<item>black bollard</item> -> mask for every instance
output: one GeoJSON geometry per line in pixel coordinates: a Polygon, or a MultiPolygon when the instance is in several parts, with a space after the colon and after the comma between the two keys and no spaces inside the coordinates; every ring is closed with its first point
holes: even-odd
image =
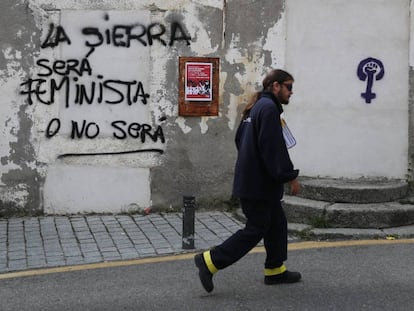
{"type": "Polygon", "coordinates": [[[195,223],[195,196],[183,196],[183,221],[182,244],[182,249],[194,249],[194,239],[195,229],[194,231],[195,223]]]}

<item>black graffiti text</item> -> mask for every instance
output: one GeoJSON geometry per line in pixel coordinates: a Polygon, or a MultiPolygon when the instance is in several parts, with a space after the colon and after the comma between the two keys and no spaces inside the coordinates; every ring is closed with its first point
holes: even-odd
{"type": "Polygon", "coordinates": [[[80,127],[78,122],[72,120],[71,123],[72,127],[71,138],[73,139],[77,138],[81,138],[84,136],[90,139],[96,138],[99,134],[100,132],[100,128],[98,124],[94,122],[88,122],[85,120],[83,120],[80,127]]]}
{"type": "Polygon", "coordinates": [[[103,75],[98,75],[96,81],[83,81],[76,77],[71,78],[67,75],[59,79],[45,79],[41,78],[29,79],[21,84],[22,89],[19,93],[27,96],[27,101],[29,105],[33,104],[35,100],[43,104],[48,105],[54,104],[57,99],[57,93],[63,98],[67,109],[72,103],[76,105],[91,104],[95,103],[102,104],[100,103],[115,105],[125,102],[129,106],[140,101],[145,106],[150,95],[145,92],[143,83],[141,81],[133,80],[132,81],[105,79],[103,75]]]}
{"type": "Polygon", "coordinates": [[[116,47],[122,47],[129,48],[133,42],[143,46],[152,46],[154,42],[158,42],[164,46],[173,46],[176,41],[185,41],[187,45],[190,45],[191,36],[185,32],[184,28],[178,22],[172,22],[170,26],[169,36],[167,35],[166,26],[160,23],[154,23],[147,26],[138,23],[131,25],[114,25],[110,28],[106,29],[101,29],[97,27],[87,27],[82,29],[82,34],[88,38],[85,41],[85,45],[91,49],[88,55],[92,53],[96,47],[103,45],[112,45],[116,47]]]}
{"type": "MultiPolygon", "coordinates": [[[[113,137],[122,140],[128,138],[139,139],[143,144],[149,139],[154,142],[158,142],[165,143],[165,138],[163,130],[160,125],[154,127],[148,124],[144,123],[131,122],[131,123],[122,120],[118,120],[111,123],[113,137]]],[[[71,120],[71,130],[70,139],[80,139],[84,137],[91,139],[98,137],[101,131],[99,125],[95,122],[90,122],[86,120],[79,121],[71,120]]],[[[61,122],[59,118],[54,118],[48,123],[45,134],[47,138],[51,138],[59,133],[61,126],[61,122]]]]}
{"type": "Polygon", "coordinates": [[[48,124],[45,132],[46,138],[50,138],[54,136],[59,132],[61,125],[61,123],[59,119],[57,118],[53,118],[48,124]]]}
{"type": "Polygon", "coordinates": [[[111,126],[116,130],[113,132],[113,136],[118,139],[125,139],[129,137],[134,138],[140,139],[142,143],[145,143],[146,138],[150,138],[153,142],[157,142],[159,139],[163,143],[165,143],[165,139],[163,131],[161,126],[157,126],[156,130],[150,124],[142,124],[134,122],[129,124],[124,121],[121,120],[117,121],[111,122],[111,126]]]}
{"type": "Polygon", "coordinates": [[[53,74],[60,75],[64,76],[72,74],[78,76],[83,76],[84,74],[88,75],[92,75],[92,68],[87,58],[83,58],[79,60],[77,59],[69,59],[65,60],[59,59],[51,61],[43,58],[36,61],[36,65],[40,67],[41,71],[38,74],[38,76],[45,77],[51,76],[53,74]]]}
{"type": "MultiPolygon", "coordinates": [[[[125,24],[117,24],[103,29],[98,27],[91,26],[82,28],[81,32],[84,37],[84,45],[90,49],[86,57],[93,53],[96,48],[105,45],[110,45],[117,47],[128,48],[132,46],[132,43],[136,43],[140,46],[152,46],[156,41],[163,46],[172,46],[177,42],[185,41],[186,45],[191,45],[191,36],[179,22],[170,22],[169,27],[161,23],[156,22],[146,25],[141,23],[125,24]]],[[[47,35],[44,41],[41,45],[42,48],[54,48],[62,43],[71,44],[70,38],[62,26],[55,26],[52,22],[49,26],[47,35]]]]}
{"type": "Polygon", "coordinates": [[[70,45],[71,41],[69,37],[62,26],[56,26],[52,23],[50,23],[49,26],[48,32],[44,42],[41,44],[41,48],[45,48],[49,47],[53,48],[60,44],[61,42],[65,42],[70,45]]]}

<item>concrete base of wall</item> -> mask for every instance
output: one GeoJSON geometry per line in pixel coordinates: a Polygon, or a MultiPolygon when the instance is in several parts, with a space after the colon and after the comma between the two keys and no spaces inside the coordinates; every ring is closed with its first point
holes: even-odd
{"type": "Polygon", "coordinates": [[[44,189],[44,214],[51,214],[103,213],[120,213],[139,212],[150,206],[149,169],[143,168],[128,168],[85,166],[65,165],[49,166],[44,189]]]}

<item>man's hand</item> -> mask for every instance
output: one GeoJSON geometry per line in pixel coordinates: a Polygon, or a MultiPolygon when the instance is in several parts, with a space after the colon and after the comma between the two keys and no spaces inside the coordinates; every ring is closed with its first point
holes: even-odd
{"type": "Polygon", "coordinates": [[[296,178],[295,180],[291,181],[290,184],[290,195],[295,195],[299,194],[300,190],[300,185],[296,178]]]}

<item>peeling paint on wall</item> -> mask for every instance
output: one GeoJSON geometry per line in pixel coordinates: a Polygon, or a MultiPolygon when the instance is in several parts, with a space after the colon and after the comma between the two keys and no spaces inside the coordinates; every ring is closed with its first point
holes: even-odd
{"type": "Polygon", "coordinates": [[[38,163],[36,156],[35,139],[33,135],[33,111],[21,103],[16,94],[20,82],[30,70],[36,50],[36,40],[38,33],[30,14],[26,7],[26,3],[5,0],[0,5],[0,10],[3,16],[1,21],[8,24],[0,26],[0,36],[2,40],[0,59],[0,87],[2,95],[0,100],[1,104],[0,123],[4,126],[1,130],[2,138],[0,142],[0,215],[7,215],[19,212],[23,210],[27,213],[37,214],[42,208],[41,188],[43,180],[42,165],[38,163]]]}
{"type": "MultiPolygon", "coordinates": [[[[180,208],[183,194],[195,195],[201,207],[211,208],[226,205],[231,195],[232,176],[236,153],[234,135],[244,106],[255,91],[260,90],[262,77],[272,67],[285,68],[295,76],[295,93],[286,112],[288,123],[299,143],[291,154],[301,170],[316,175],[328,166],[328,161],[307,163],[309,155],[321,150],[330,154],[335,148],[313,148],[323,135],[308,135],[322,126],[322,133],[337,133],[319,111],[329,111],[336,125],[356,108],[346,110],[341,103],[362,86],[354,73],[355,63],[370,55],[384,61],[396,84],[389,94],[404,94],[404,72],[401,59],[409,59],[408,67],[413,65],[412,40],[405,39],[404,19],[390,26],[384,34],[392,42],[394,58],[382,56],[389,51],[386,47],[369,53],[360,47],[377,37],[376,29],[370,23],[369,34],[355,34],[354,27],[363,27],[365,20],[343,20],[339,28],[336,21],[330,19],[330,6],[317,7],[305,0],[278,1],[200,0],[124,0],[67,1],[63,0],[3,0],[0,4],[1,19],[0,74],[0,125],[0,204],[0,214],[15,211],[58,213],[70,213],[73,205],[77,212],[104,212],[94,208],[99,201],[93,198],[106,191],[111,206],[106,205],[104,213],[146,208],[151,204],[156,209],[180,208]],[[219,115],[215,117],[178,117],[178,60],[180,56],[220,57],[219,115]],[[319,66],[315,69],[316,62],[332,55],[339,61],[352,58],[352,78],[347,78],[346,63],[341,66],[341,76],[337,76],[337,67],[319,66]],[[305,48],[307,41],[321,25],[333,31],[313,41],[315,45],[333,36],[322,48],[305,48]],[[29,79],[46,79],[48,84],[32,85],[32,105],[28,93],[19,94],[28,84],[29,79]],[[51,90],[50,85],[57,86],[67,77],[72,88],[67,101],[63,90],[51,90]],[[180,25],[178,36],[189,34],[189,38],[170,44],[171,26],[180,25]],[[62,68],[73,67],[68,60],[78,61],[78,72],[83,59],[83,76],[72,70],[61,75],[62,68]],[[139,39],[125,40],[132,32],[131,24],[146,30],[139,39]],[[313,26],[298,32],[305,18],[315,19],[313,26]],[[353,48],[337,50],[337,46],[349,41],[353,48]],[[54,104],[41,103],[49,96],[54,92],[54,104]],[[344,86],[353,91],[337,99],[344,86]],[[320,84],[331,85],[326,92],[320,94],[320,84]],[[406,42],[410,41],[409,55],[402,47],[406,42]],[[89,104],[93,81],[96,94],[89,104]],[[128,97],[139,88],[141,97],[128,97]],[[98,104],[100,86],[105,92],[98,104]],[[117,201],[117,193],[122,193],[126,199],[117,201]],[[340,114],[334,114],[333,108],[341,107],[340,114]],[[302,156],[301,147],[306,149],[306,157],[302,156]],[[320,117],[322,122],[308,122],[320,117]],[[88,186],[95,195],[89,197],[88,186]],[[344,27],[348,29],[345,35],[341,31],[344,27]],[[307,14],[314,9],[318,14],[307,14]],[[325,104],[324,109],[313,109],[325,104]]],[[[371,8],[379,13],[394,16],[413,7],[412,1],[397,0],[383,9],[385,0],[381,0],[371,8]]],[[[358,125],[377,124],[378,118],[361,112],[353,119],[358,125]]],[[[335,2],[345,8],[364,5],[360,0],[335,2]]],[[[404,97],[393,105],[402,105],[392,115],[404,116],[404,97]]],[[[387,154],[388,144],[378,144],[374,155],[387,154]]],[[[413,137],[409,134],[409,160],[413,161],[413,137]]],[[[385,111],[391,107],[379,101],[375,102],[385,111]]],[[[387,120],[382,127],[389,128],[396,124],[387,120]]],[[[414,25],[407,22],[412,38],[414,25]]],[[[409,89],[413,88],[411,67],[409,89]]],[[[375,48],[376,44],[369,44],[366,49],[375,48]]],[[[378,136],[373,135],[369,141],[375,141],[378,136]]],[[[406,133],[398,132],[402,140],[406,133]]],[[[335,167],[329,171],[336,176],[335,167]]],[[[381,87],[374,92],[385,92],[381,87]]],[[[401,144],[397,139],[390,144],[401,144]]],[[[403,166],[397,163],[401,174],[403,166]]],[[[348,140],[355,145],[358,140],[348,140]]]]}
{"type": "Polygon", "coordinates": [[[286,16],[285,12],[281,12],[281,17],[269,30],[266,36],[265,43],[263,46],[264,50],[266,50],[270,57],[265,57],[265,63],[266,67],[285,68],[286,46],[286,16]]]}

